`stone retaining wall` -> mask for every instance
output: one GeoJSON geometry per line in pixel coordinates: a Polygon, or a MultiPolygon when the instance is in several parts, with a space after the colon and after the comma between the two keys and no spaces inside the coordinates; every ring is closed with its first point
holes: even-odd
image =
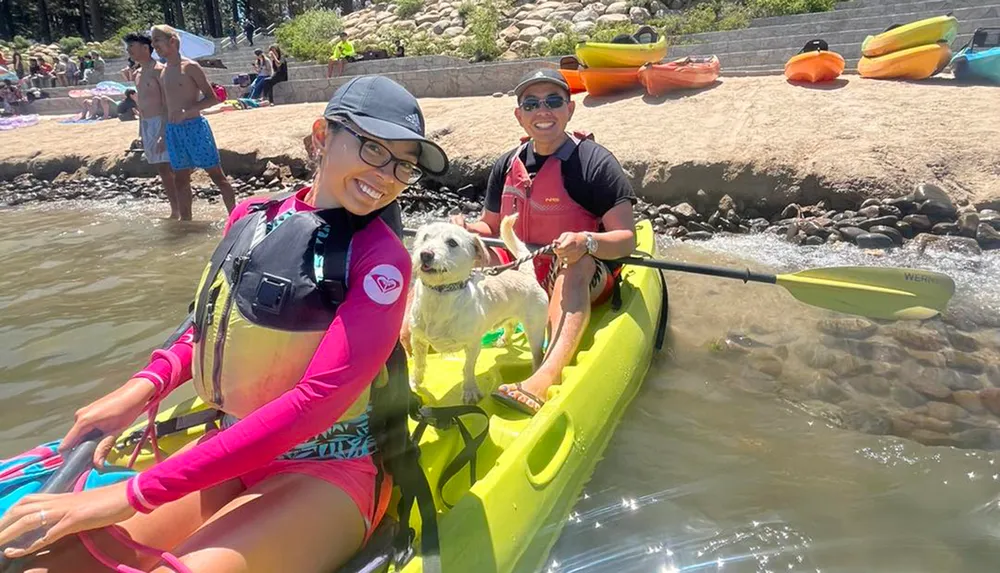
{"type": "MultiPolygon", "coordinates": [[[[524,74],[541,67],[556,68],[556,62],[543,59],[532,59],[508,62],[485,64],[467,64],[459,66],[382,73],[386,76],[398,82],[419,98],[464,97],[490,95],[498,92],[505,93],[513,89],[517,82],[524,74]]],[[[292,80],[278,84],[274,91],[275,101],[279,104],[327,101],[334,91],[352,77],[350,75],[330,79],[292,80]]]]}

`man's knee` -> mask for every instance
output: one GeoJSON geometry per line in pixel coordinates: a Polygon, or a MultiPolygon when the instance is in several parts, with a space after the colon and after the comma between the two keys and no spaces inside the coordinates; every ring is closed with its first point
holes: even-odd
{"type": "Polygon", "coordinates": [[[562,271],[566,285],[570,288],[579,289],[585,288],[589,289],[590,282],[596,270],[596,262],[590,255],[585,255],[576,262],[565,267],[562,271]]]}

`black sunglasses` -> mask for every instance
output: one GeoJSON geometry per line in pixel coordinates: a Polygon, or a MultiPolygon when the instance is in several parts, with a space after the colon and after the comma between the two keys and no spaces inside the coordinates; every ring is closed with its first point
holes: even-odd
{"type": "Polygon", "coordinates": [[[412,185],[418,182],[424,175],[422,170],[414,164],[396,157],[390,150],[380,143],[352,129],[343,122],[327,120],[336,124],[355,137],[361,142],[359,149],[359,156],[364,162],[373,167],[380,168],[386,166],[391,162],[395,162],[393,173],[396,179],[405,184],[412,185]]]}
{"type": "Polygon", "coordinates": [[[567,98],[554,94],[547,96],[542,100],[534,97],[528,97],[520,102],[519,107],[526,112],[530,112],[538,109],[543,103],[547,109],[553,110],[558,109],[568,102],[567,98]]]}

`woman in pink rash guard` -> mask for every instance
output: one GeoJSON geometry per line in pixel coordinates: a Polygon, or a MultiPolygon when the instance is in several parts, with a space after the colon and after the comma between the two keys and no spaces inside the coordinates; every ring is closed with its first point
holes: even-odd
{"type": "Polygon", "coordinates": [[[381,513],[374,503],[376,470],[366,436],[369,388],[397,343],[410,279],[410,259],[401,241],[378,214],[424,173],[443,174],[449,162],[442,149],[424,138],[424,118],[415,97],[384,76],[354,78],[336,92],[313,130],[313,145],[321,159],[312,185],[279,202],[256,197],[237,206],[227,222],[225,234],[199,293],[199,307],[220,288],[232,296],[232,320],[221,296],[214,306],[215,319],[198,323],[167,351],[154,352],[152,361],[125,385],[77,412],[76,422],[63,441],[67,449],[95,427],[108,436],[97,451],[101,462],[117,436],[149,405],[192,377],[198,394],[226,414],[220,430],[123,483],[72,494],[26,496],[0,520],[0,547],[28,531],[41,529],[46,535],[29,547],[7,552],[7,557],[21,557],[47,547],[51,552],[30,558],[29,571],[106,571],[74,534],[82,531],[109,559],[143,571],[250,572],[330,572],[358,551],[381,513]],[[295,331],[280,323],[291,306],[299,310],[297,321],[316,320],[315,295],[328,262],[314,256],[320,237],[333,244],[342,239],[346,248],[345,293],[325,324],[295,331]],[[269,288],[285,288],[281,297],[260,299],[261,286],[251,284],[252,306],[244,306],[240,294],[262,260],[274,268],[307,269],[308,280],[271,281],[269,288]],[[104,528],[117,523],[133,540],[173,554],[166,562],[121,544],[104,528]],[[326,438],[335,434],[351,445],[332,451],[326,438]],[[213,284],[211,268],[221,250],[223,262],[213,284]],[[266,316],[259,308],[272,303],[283,309],[266,316]],[[227,254],[248,254],[238,269],[227,254]],[[302,265],[304,254],[317,265],[302,265]],[[243,276],[221,286],[227,276],[243,276]],[[308,243],[310,249],[288,247],[308,243]]]}

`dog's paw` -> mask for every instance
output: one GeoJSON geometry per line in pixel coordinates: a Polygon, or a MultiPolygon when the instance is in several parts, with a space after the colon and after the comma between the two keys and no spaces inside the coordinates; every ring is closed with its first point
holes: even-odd
{"type": "Polygon", "coordinates": [[[463,403],[467,405],[474,405],[479,403],[485,396],[477,386],[465,386],[463,389],[463,403]]]}

